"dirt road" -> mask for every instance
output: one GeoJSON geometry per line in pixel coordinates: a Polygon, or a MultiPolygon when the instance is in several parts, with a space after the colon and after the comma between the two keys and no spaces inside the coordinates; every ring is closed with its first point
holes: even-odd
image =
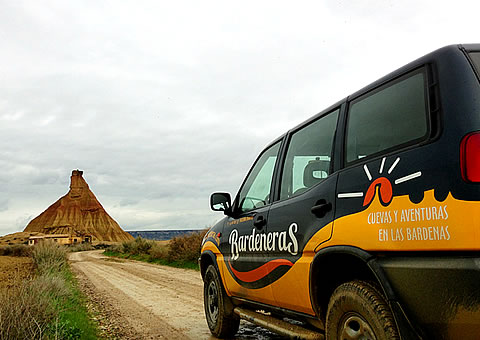
{"type": "MultiPolygon", "coordinates": [[[[79,279],[81,285],[95,305],[101,319],[114,329],[115,336],[127,339],[212,339],[205,320],[203,306],[203,287],[200,273],[196,271],[168,267],[133,261],[105,257],[98,251],[71,253],[70,258],[72,266],[79,279]]],[[[261,328],[242,321],[241,328],[236,339],[279,339],[275,335],[261,328]]]]}

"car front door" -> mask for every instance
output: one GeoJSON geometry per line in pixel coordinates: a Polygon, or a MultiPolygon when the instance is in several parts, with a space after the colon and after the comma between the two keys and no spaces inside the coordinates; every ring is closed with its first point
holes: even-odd
{"type": "Polygon", "coordinates": [[[264,277],[266,272],[265,263],[265,249],[260,242],[265,236],[265,231],[271,199],[271,192],[274,172],[277,162],[281,140],[266,149],[258,158],[244,182],[233,204],[233,210],[224,227],[223,248],[226,255],[225,263],[227,270],[225,277],[227,291],[232,295],[264,303],[272,304],[274,300],[271,290],[265,283],[264,277]]]}
{"type": "Polygon", "coordinates": [[[266,254],[268,265],[268,278],[277,306],[310,314],[314,313],[311,305],[309,285],[309,275],[310,265],[315,254],[315,249],[323,242],[330,238],[333,226],[334,209],[337,174],[332,174],[333,165],[332,160],[333,148],[339,111],[338,109],[325,114],[290,133],[283,163],[280,167],[282,169],[277,198],[270,208],[267,227],[267,240],[271,239],[269,250],[266,254]]]}

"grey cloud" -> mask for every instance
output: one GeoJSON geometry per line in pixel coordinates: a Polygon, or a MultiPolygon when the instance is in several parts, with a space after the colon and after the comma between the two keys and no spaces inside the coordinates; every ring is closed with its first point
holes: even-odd
{"type": "Polygon", "coordinates": [[[32,184],[35,185],[50,185],[55,184],[58,180],[58,174],[49,175],[44,173],[42,173],[42,169],[38,169],[39,173],[36,174],[30,178],[32,184]]]}
{"type": "Polygon", "coordinates": [[[119,206],[122,207],[133,205],[135,205],[139,203],[139,200],[127,198],[124,199],[123,199],[119,202],[119,206]]]}
{"type": "Polygon", "coordinates": [[[3,212],[8,210],[9,206],[9,200],[4,198],[0,198],[0,212],[3,212]]]}

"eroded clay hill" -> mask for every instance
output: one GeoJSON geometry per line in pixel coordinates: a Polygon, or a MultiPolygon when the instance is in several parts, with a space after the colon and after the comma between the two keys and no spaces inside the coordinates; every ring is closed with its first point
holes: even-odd
{"type": "Polygon", "coordinates": [[[39,232],[47,234],[70,234],[83,235],[88,234],[92,235],[94,241],[108,241],[119,242],[134,239],[131,235],[122,230],[116,221],[108,214],[90,189],[83,177],[83,171],[75,170],[72,171],[70,188],[69,192],[54,203],[27,225],[24,232],[39,232]]]}

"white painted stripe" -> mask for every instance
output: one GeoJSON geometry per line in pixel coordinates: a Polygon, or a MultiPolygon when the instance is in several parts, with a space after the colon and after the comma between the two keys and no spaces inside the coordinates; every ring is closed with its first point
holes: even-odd
{"type": "Polygon", "coordinates": [[[409,175],[395,180],[395,184],[399,184],[407,181],[421,176],[423,174],[420,171],[409,175]]]}
{"type": "Polygon", "coordinates": [[[340,193],[338,194],[338,198],[350,198],[363,197],[363,192],[355,192],[353,193],[340,193]]]}
{"type": "Polygon", "coordinates": [[[367,176],[370,181],[372,180],[372,177],[366,164],[364,166],[364,170],[367,176]]]}
{"type": "Polygon", "coordinates": [[[385,156],[382,160],[380,168],[379,173],[382,174],[386,158],[385,156]]]}
{"type": "Polygon", "coordinates": [[[400,160],[399,156],[392,165],[388,171],[388,174],[392,174],[391,173],[400,160]]]}

